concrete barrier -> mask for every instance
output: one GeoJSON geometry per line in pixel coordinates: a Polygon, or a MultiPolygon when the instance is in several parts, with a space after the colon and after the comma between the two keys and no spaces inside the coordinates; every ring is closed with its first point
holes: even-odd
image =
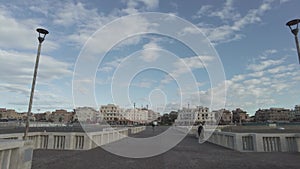
{"type": "MultiPolygon", "coordinates": [[[[188,134],[195,135],[198,139],[198,126],[173,126],[173,128],[174,128],[178,131],[188,134]]],[[[221,130],[217,127],[219,126],[208,125],[210,126],[206,125],[204,127],[203,125],[203,130],[207,131],[211,131],[211,132],[215,131],[219,131],[221,130]]]]}
{"type": "Polygon", "coordinates": [[[216,132],[205,131],[204,134],[210,136],[207,141],[211,142],[211,143],[215,144],[241,152],[300,152],[300,134],[292,133],[238,133],[226,132],[214,131],[216,132]]]}
{"type": "Polygon", "coordinates": [[[146,126],[140,126],[138,127],[132,127],[130,128],[130,132],[131,134],[135,134],[143,131],[146,129],[146,126]]]}
{"type": "Polygon", "coordinates": [[[32,141],[14,140],[0,139],[0,168],[3,169],[29,169],[31,168],[31,164],[33,151],[33,146],[32,141]]]}
{"type": "MultiPolygon", "coordinates": [[[[32,141],[32,145],[34,149],[45,149],[68,150],[87,150],[122,139],[128,136],[130,130],[134,134],[145,130],[145,126],[140,126],[142,127],[123,128],[107,130],[103,131],[93,132],[83,133],[85,132],[28,132],[28,139],[32,141]]],[[[22,140],[23,133],[13,133],[9,134],[1,134],[0,139],[13,140],[22,140]]]]}
{"type": "MultiPolygon", "coordinates": [[[[23,133],[0,134],[0,169],[31,169],[32,154],[34,149],[45,149],[68,150],[87,150],[122,139],[128,136],[129,132],[128,128],[117,128],[119,129],[104,130],[106,131],[90,132],[86,133],[82,132],[29,132],[27,141],[22,140],[23,136],[23,133]]],[[[136,127],[130,128],[133,133],[137,133],[141,131],[145,130],[145,125],[141,127],[136,127]]]]}

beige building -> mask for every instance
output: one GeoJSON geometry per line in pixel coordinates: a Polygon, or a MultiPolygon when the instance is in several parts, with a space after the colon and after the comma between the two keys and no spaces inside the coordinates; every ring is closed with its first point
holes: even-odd
{"type": "Polygon", "coordinates": [[[212,111],[215,113],[215,117],[218,122],[219,120],[219,124],[222,124],[223,125],[232,123],[232,115],[231,111],[224,109],[219,109],[221,110],[212,111]]]}
{"type": "Polygon", "coordinates": [[[153,110],[147,109],[148,113],[148,123],[155,121],[157,121],[161,116],[159,112],[154,112],[153,110]]]}
{"type": "Polygon", "coordinates": [[[291,120],[291,111],[289,109],[279,108],[271,108],[269,109],[260,109],[256,111],[255,116],[255,120],[258,122],[286,122],[291,120]]]}
{"type": "Polygon", "coordinates": [[[0,118],[3,119],[17,119],[19,120],[24,119],[24,114],[20,113],[18,113],[13,109],[0,108],[0,118]]]}
{"type": "Polygon", "coordinates": [[[51,115],[53,114],[49,111],[46,111],[48,112],[34,114],[36,122],[37,121],[47,121],[51,120],[51,115]]]}
{"type": "Polygon", "coordinates": [[[97,123],[102,121],[103,119],[103,117],[101,113],[93,108],[89,107],[79,107],[75,109],[73,120],[77,119],[81,122],[88,123],[97,123]]]}
{"type": "Polygon", "coordinates": [[[52,113],[50,116],[51,121],[58,123],[58,122],[63,123],[71,122],[73,119],[73,117],[74,113],[72,112],[68,112],[67,110],[61,109],[60,110],[56,110],[53,112],[52,113]]]}
{"type": "Polygon", "coordinates": [[[103,116],[103,120],[110,124],[127,124],[127,122],[126,118],[122,115],[124,111],[123,109],[119,108],[119,106],[113,104],[110,104],[106,105],[102,105],[99,110],[102,116],[103,116]]]}
{"type": "Polygon", "coordinates": [[[250,121],[249,116],[246,111],[245,111],[240,108],[236,108],[235,110],[232,110],[232,119],[233,117],[232,121],[233,123],[238,124],[238,123],[241,124],[241,123],[250,121]]]}

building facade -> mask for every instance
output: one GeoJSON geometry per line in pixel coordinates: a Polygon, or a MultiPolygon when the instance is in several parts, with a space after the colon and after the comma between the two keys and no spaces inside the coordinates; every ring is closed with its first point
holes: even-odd
{"type": "Polygon", "coordinates": [[[49,111],[42,113],[38,113],[34,114],[36,121],[45,121],[46,122],[51,121],[51,117],[52,113],[49,111]]]}
{"type": "Polygon", "coordinates": [[[293,121],[300,122],[300,105],[296,105],[294,110],[293,111],[292,117],[293,121]]]}
{"type": "Polygon", "coordinates": [[[237,110],[232,110],[232,122],[235,124],[240,124],[244,122],[248,122],[250,120],[249,117],[249,116],[246,111],[244,111],[240,108],[235,109],[237,110]]]}
{"type": "Polygon", "coordinates": [[[122,125],[133,124],[146,124],[158,119],[159,116],[160,118],[160,114],[157,112],[155,112],[146,108],[145,108],[123,109],[116,105],[112,104],[107,104],[109,105],[104,105],[100,107],[100,112],[103,116],[105,121],[110,124],[118,124],[122,125]]]}
{"type": "Polygon", "coordinates": [[[204,124],[215,124],[216,122],[215,113],[209,111],[209,108],[201,106],[197,106],[196,108],[183,108],[180,110],[178,110],[178,116],[174,123],[177,125],[196,125],[201,123],[204,124]]]}
{"type": "Polygon", "coordinates": [[[44,116],[45,120],[47,117],[48,119],[49,120],[56,123],[66,123],[71,122],[73,121],[74,113],[72,112],[67,112],[69,111],[62,109],[57,110],[53,111],[51,115],[50,115],[46,113],[44,114],[45,118],[44,116]]]}
{"type": "Polygon", "coordinates": [[[212,111],[215,113],[215,117],[216,119],[219,123],[219,124],[223,125],[227,125],[232,123],[233,121],[232,112],[228,110],[224,109],[219,109],[221,110],[212,111]]]}
{"type": "MultiPolygon", "coordinates": [[[[150,112],[146,109],[142,109],[137,108],[133,109],[127,109],[125,110],[123,115],[127,120],[132,122],[141,124],[145,124],[149,123],[149,116],[148,112],[150,112]]],[[[150,116],[152,116],[151,114],[150,116]]]]}
{"type": "Polygon", "coordinates": [[[78,119],[78,121],[88,123],[98,123],[102,121],[103,119],[103,117],[100,112],[95,110],[94,108],[88,107],[79,107],[74,110],[74,115],[73,119],[78,119]]]}
{"type": "Polygon", "coordinates": [[[291,110],[282,108],[272,108],[268,109],[260,109],[256,111],[255,116],[255,120],[258,122],[289,122],[291,119],[291,110]]]}
{"type": "Polygon", "coordinates": [[[27,114],[22,113],[18,113],[13,109],[0,108],[0,119],[9,119],[20,120],[24,120],[27,116],[27,114]]]}
{"type": "Polygon", "coordinates": [[[103,120],[107,122],[107,123],[112,125],[115,124],[126,124],[127,122],[126,118],[122,115],[124,111],[124,109],[122,109],[118,106],[113,104],[109,104],[107,105],[102,105],[100,108],[100,112],[103,117],[103,120]]]}

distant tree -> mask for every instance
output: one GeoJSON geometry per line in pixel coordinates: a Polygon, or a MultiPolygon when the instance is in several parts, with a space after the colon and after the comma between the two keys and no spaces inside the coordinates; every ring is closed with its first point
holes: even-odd
{"type": "Polygon", "coordinates": [[[161,124],[164,125],[168,125],[172,124],[171,121],[169,114],[166,113],[162,115],[164,116],[161,117],[161,124]]]}
{"type": "Polygon", "coordinates": [[[174,111],[171,111],[169,114],[169,116],[171,123],[174,123],[178,116],[178,112],[174,111]]]}

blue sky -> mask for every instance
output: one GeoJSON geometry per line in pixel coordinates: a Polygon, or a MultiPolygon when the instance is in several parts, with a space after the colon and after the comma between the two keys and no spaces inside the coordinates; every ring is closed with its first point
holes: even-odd
{"type": "MultiPolygon", "coordinates": [[[[134,102],[139,107],[149,105],[152,109],[166,112],[188,105],[192,106],[201,105],[217,109],[223,107],[230,110],[239,107],[253,114],[259,108],[280,107],[293,108],[295,104],[300,104],[300,67],[298,63],[294,39],[285,23],[292,19],[299,18],[299,9],[300,3],[296,0],[238,1],[237,0],[217,1],[142,0],[114,1],[110,0],[96,1],[8,1],[0,1],[0,107],[12,108],[18,111],[27,111],[34,64],[38,42],[35,30],[38,27],[46,28],[50,33],[43,44],[33,105],[33,112],[60,109],[71,109],[75,106],[91,105],[85,102],[88,98],[81,97],[74,105],[73,96],[74,91],[83,94],[90,92],[94,94],[97,105],[91,104],[93,106],[99,106],[103,104],[116,103],[123,107],[132,107],[134,102]],[[80,78],[80,85],[73,85],[73,73],[76,67],[77,60],[84,49],[90,49],[101,50],[105,44],[116,38],[119,32],[133,32],[142,28],[146,32],[150,30],[151,20],[141,17],[137,17],[117,27],[112,28],[108,39],[99,39],[98,46],[84,46],[93,35],[104,26],[118,18],[142,12],[159,12],[180,17],[195,25],[202,33],[200,37],[211,45],[211,49],[203,52],[203,56],[198,56],[186,45],[174,38],[153,34],[144,34],[132,36],[114,45],[105,55],[101,63],[85,60],[83,64],[86,68],[94,64],[98,65],[96,72],[91,78],[80,78]],[[182,62],[187,66],[195,79],[193,85],[198,89],[185,92],[180,87],[178,81],[186,79],[188,84],[187,69],[183,69],[182,62]],[[210,76],[207,70],[208,66],[224,70],[225,80],[219,79],[220,84],[212,85],[210,76]],[[123,80],[133,68],[139,68],[142,64],[149,68],[139,72],[135,75],[131,75],[129,79],[123,80]],[[213,47],[223,66],[217,66],[213,57],[213,47]],[[154,68],[150,68],[153,63],[160,64],[166,68],[167,72],[154,68]],[[223,92],[227,90],[225,106],[221,105],[224,101],[223,96],[218,94],[223,92]],[[214,99],[218,104],[211,105],[212,90],[214,92],[214,99]],[[183,59],[172,60],[173,55],[183,59]],[[91,84],[96,87],[86,89],[91,84]]],[[[184,33],[193,35],[193,29],[187,29],[184,33]]],[[[170,24],[170,29],[175,28],[170,24]]]]}

